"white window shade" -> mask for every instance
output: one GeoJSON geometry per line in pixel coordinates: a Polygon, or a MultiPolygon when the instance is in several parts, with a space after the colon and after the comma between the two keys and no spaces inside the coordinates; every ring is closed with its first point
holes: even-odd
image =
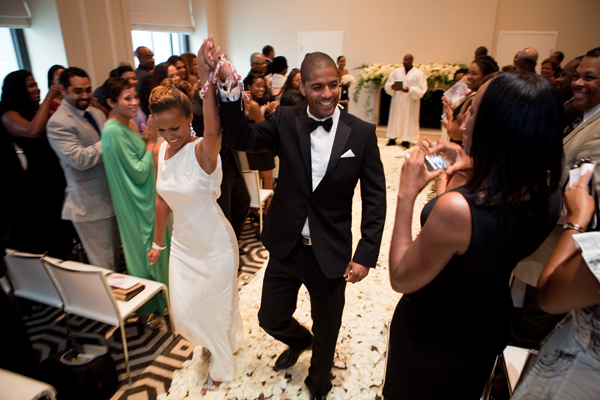
{"type": "Polygon", "coordinates": [[[144,30],[192,33],[196,30],[192,14],[191,0],[171,0],[167,1],[161,0],[129,0],[130,12],[132,26],[132,30],[144,30]]]}
{"type": "Polygon", "coordinates": [[[29,8],[24,0],[0,0],[0,26],[15,28],[27,28],[31,26],[31,14],[29,8]]]}

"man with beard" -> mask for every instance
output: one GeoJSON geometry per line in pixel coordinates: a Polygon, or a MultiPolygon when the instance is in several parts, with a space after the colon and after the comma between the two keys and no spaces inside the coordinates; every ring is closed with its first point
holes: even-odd
{"type": "Polygon", "coordinates": [[[118,229],[103,162],[100,135],[105,119],[104,114],[99,110],[90,106],[92,95],[90,80],[86,72],[78,67],[69,67],[62,72],[59,80],[63,96],[62,104],[49,120],[47,126],[47,134],[50,145],[57,154],[67,182],[66,193],[61,217],[66,220],[71,220],[79,236],[91,264],[101,267],[115,270],[118,262],[119,236],[118,229]]]}

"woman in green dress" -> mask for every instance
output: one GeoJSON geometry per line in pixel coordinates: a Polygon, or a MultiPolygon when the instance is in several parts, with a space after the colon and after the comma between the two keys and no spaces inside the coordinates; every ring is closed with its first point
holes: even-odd
{"type": "MultiPolygon", "coordinates": [[[[156,179],[152,151],[157,139],[157,132],[151,119],[148,120],[148,126],[141,136],[132,127],[131,119],[137,115],[139,100],[134,86],[123,78],[111,78],[105,84],[107,102],[111,109],[111,115],[102,130],[102,147],[104,164],[121,237],[127,270],[130,275],[167,284],[168,278],[169,242],[156,262],[152,266],[146,255],[153,246],[155,219],[156,179]]],[[[155,329],[162,326],[156,314],[162,315],[165,309],[166,303],[164,296],[158,295],[137,311],[142,322],[155,329]]]]}

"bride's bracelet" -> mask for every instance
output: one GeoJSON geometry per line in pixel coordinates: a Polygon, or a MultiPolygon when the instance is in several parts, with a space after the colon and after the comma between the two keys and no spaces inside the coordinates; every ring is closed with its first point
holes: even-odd
{"type": "Polygon", "coordinates": [[[161,246],[157,244],[154,242],[153,242],[151,247],[156,250],[161,251],[166,249],[166,246],[161,246]]]}

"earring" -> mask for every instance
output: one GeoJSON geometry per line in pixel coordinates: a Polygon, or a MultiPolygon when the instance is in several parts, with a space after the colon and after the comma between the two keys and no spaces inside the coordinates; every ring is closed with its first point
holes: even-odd
{"type": "Polygon", "coordinates": [[[190,124],[190,132],[192,137],[196,137],[197,136],[195,131],[191,123],[190,124]]]}

